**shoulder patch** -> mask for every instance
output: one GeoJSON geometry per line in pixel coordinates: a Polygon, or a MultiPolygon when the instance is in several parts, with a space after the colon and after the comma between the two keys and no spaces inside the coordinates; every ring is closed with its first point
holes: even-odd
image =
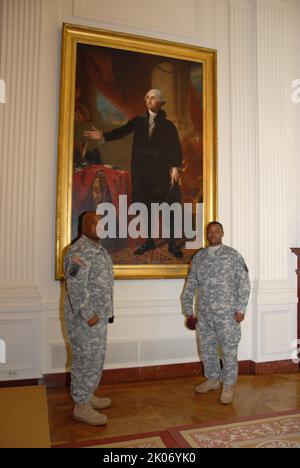
{"type": "Polygon", "coordinates": [[[77,274],[80,267],[79,265],[73,263],[71,266],[69,273],[70,276],[75,277],[77,274]]]}

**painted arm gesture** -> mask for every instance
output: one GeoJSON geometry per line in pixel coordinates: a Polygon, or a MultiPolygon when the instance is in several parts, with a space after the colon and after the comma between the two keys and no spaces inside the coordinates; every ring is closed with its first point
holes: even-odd
{"type": "Polygon", "coordinates": [[[92,126],[92,130],[90,130],[84,131],[83,136],[89,139],[99,141],[103,140],[103,133],[99,130],[92,126]]]}

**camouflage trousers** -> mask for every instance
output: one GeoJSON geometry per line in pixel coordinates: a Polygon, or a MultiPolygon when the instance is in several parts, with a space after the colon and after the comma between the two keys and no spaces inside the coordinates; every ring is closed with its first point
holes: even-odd
{"type": "Polygon", "coordinates": [[[94,327],[89,327],[85,321],[81,320],[70,320],[66,319],[67,330],[72,352],[71,385],[71,395],[75,403],[79,405],[83,405],[89,402],[94,392],[98,387],[102,374],[106,350],[107,334],[107,318],[102,318],[94,327]]]}
{"type": "Polygon", "coordinates": [[[241,329],[240,324],[235,321],[233,312],[229,311],[223,311],[219,313],[212,312],[208,313],[202,313],[202,310],[199,315],[198,329],[199,345],[205,376],[209,379],[218,379],[226,385],[236,385],[238,374],[238,347],[241,337],[241,329]],[[221,366],[220,359],[222,359],[222,369],[221,366]]]}

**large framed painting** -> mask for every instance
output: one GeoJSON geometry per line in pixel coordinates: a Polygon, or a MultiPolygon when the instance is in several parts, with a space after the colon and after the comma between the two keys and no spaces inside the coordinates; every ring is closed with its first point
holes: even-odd
{"type": "Polygon", "coordinates": [[[56,278],[63,278],[63,257],[66,250],[79,234],[80,218],[86,211],[96,211],[101,217],[101,242],[111,255],[116,278],[175,278],[186,276],[191,258],[205,242],[204,234],[206,224],[216,218],[217,183],[216,152],[216,51],[200,47],[67,24],[63,25],[62,35],[61,74],[57,185],[56,240],[56,278]]]}

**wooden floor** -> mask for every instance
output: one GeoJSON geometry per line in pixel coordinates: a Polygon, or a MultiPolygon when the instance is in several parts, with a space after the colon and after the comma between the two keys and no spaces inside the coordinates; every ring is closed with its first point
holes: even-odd
{"type": "Polygon", "coordinates": [[[51,443],[63,442],[67,443],[85,439],[104,438],[116,436],[163,430],[173,426],[194,424],[263,414],[294,409],[300,409],[300,373],[296,374],[283,374],[263,376],[240,376],[233,406],[223,406],[218,401],[219,391],[215,391],[205,395],[195,395],[194,386],[204,380],[203,378],[184,378],[138,383],[106,385],[101,387],[97,394],[101,396],[109,396],[112,400],[112,407],[102,411],[110,418],[106,427],[92,427],[72,420],[72,404],[68,389],[48,389],[48,405],[51,443]]]}

